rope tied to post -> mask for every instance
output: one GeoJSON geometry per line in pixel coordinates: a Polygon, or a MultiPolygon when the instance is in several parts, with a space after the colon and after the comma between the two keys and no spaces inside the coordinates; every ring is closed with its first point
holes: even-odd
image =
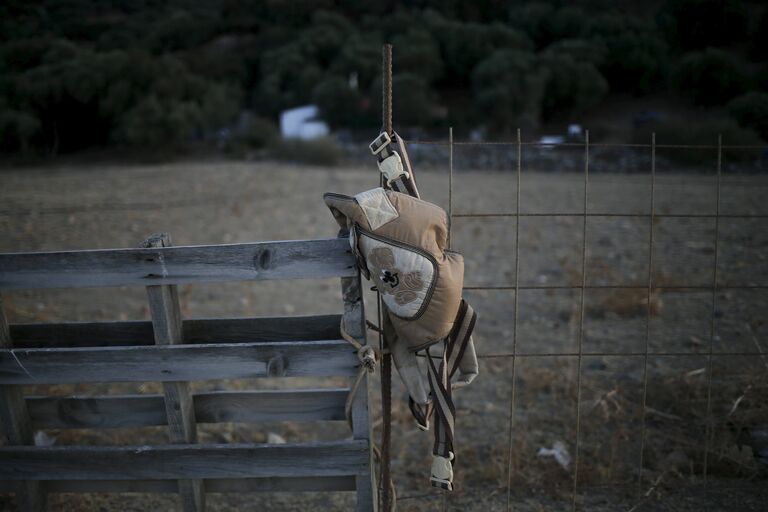
{"type": "Polygon", "coordinates": [[[365,370],[369,373],[374,373],[380,354],[371,346],[367,344],[363,345],[350,335],[346,329],[343,317],[340,324],[340,331],[342,338],[353,346],[357,351],[356,353],[358,358],[361,363],[361,371],[365,370]]]}
{"type": "Polygon", "coordinates": [[[340,331],[341,337],[355,348],[357,357],[361,364],[360,365],[357,375],[348,395],[345,405],[345,416],[351,428],[352,420],[351,416],[352,404],[357,393],[359,387],[366,373],[373,374],[383,354],[388,353],[388,350],[377,350],[369,344],[362,344],[348,333],[345,326],[344,318],[342,318],[340,324],[340,331]]]}
{"type": "MultiPolygon", "coordinates": [[[[355,348],[357,357],[361,364],[354,382],[350,388],[345,405],[345,417],[351,429],[352,425],[352,416],[351,418],[352,405],[361,383],[366,374],[371,374],[375,373],[376,368],[383,354],[389,354],[389,349],[377,350],[373,347],[367,344],[362,344],[349,334],[345,326],[344,318],[342,317],[340,324],[340,333],[342,338],[355,348]]],[[[389,477],[385,485],[390,497],[387,512],[396,510],[396,494],[394,483],[389,477]]],[[[382,456],[381,450],[371,441],[372,449],[377,460],[381,462],[382,456]]],[[[367,321],[366,322],[366,327],[376,332],[381,332],[381,328],[367,321]]]]}

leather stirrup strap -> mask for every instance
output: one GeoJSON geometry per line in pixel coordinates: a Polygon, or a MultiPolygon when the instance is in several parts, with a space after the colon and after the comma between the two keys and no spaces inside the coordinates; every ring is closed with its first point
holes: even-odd
{"type": "Polygon", "coordinates": [[[445,341],[439,365],[435,365],[435,357],[430,353],[430,348],[426,349],[429,382],[432,400],[424,409],[409,398],[409,406],[421,429],[429,429],[428,419],[434,409],[435,413],[433,454],[434,458],[430,480],[432,485],[447,490],[453,490],[453,468],[455,453],[453,445],[456,413],[452,395],[451,378],[457,371],[471,341],[471,336],[476,320],[477,315],[468,303],[462,300],[454,328],[445,341]]]}
{"type": "Polygon", "coordinates": [[[400,156],[405,173],[391,183],[391,188],[395,191],[408,194],[416,198],[420,198],[414,175],[412,169],[405,141],[395,132],[393,132],[393,142],[397,142],[397,152],[400,156]]]}
{"type": "Polygon", "coordinates": [[[462,361],[467,353],[467,348],[473,348],[472,335],[477,319],[477,315],[471,306],[463,299],[462,299],[453,329],[449,335],[449,340],[446,357],[449,371],[448,378],[451,379],[460,367],[462,361]]]}
{"type": "Polygon", "coordinates": [[[455,407],[453,403],[451,388],[448,382],[448,376],[446,360],[446,347],[444,346],[440,360],[439,367],[436,367],[434,359],[427,348],[428,373],[430,385],[433,395],[433,401],[436,418],[435,425],[435,440],[433,448],[433,454],[449,458],[449,453],[453,451],[453,440],[455,416],[455,407]]]}
{"type": "MultiPolygon", "coordinates": [[[[446,357],[448,373],[449,382],[460,368],[463,372],[462,362],[466,356],[469,367],[477,361],[471,336],[476,322],[477,316],[473,309],[463,298],[456,318],[454,327],[448,337],[446,351],[446,357]]],[[[420,429],[426,431],[430,429],[429,420],[433,411],[433,401],[423,406],[416,402],[409,395],[409,407],[420,429]]],[[[453,389],[469,383],[474,376],[469,375],[470,379],[466,382],[451,383],[453,389]]]]}

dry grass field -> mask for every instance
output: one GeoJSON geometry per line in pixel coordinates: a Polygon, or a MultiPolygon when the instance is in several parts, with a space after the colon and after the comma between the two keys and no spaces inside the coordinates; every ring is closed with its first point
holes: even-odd
{"type": "MultiPolygon", "coordinates": [[[[650,174],[601,171],[590,176],[587,212],[612,214],[586,217],[586,275],[582,275],[584,176],[547,169],[522,172],[520,211],[533,214],[567,212],[574,215],[520,217],[519,247],[515,247],[515,217],[456,218],[453,223],[452,247],[466,255],[466,297],[479,313],[476,341],[482,373],[474,385],[457,393],[457,491],[445,498],[447,510],[506,510],[509,470],[513,510],[567,510],[571,504],[574,464],[578,463],[578,505],[581,510],[766,510],[766,469],[753,458],[750,432],[768,425],[768,356],[745,355],[768,351],[768,235],[765,219],[737,215],[768,215],[768,177],[725,172],[721,182],[717,248],[715,242],[717,191],[714,168],[686,175],[659,163],[654,200],[653,251],[649,255],[650,219],[639,215],[650,213],[650,174]],[[568,465],[537,453],[558,444],[570,455],[568,465]],[[520,287],[516,327],[513,284],[520,287]],[[581,283],[604,288],[587,288],[581,313],[581,283]],[[510,431],[513,373],[515,386],[513,426],[510,431]],[[648,297],[649,259],[655,291],[648,297]],[[719,290],[711,291],[715,260],[719,290]],[[577,409],[580,451],[576,459],[577,409]]],[[[377,184],[375,169],[297,167],[283,164],[198,162],[131,166],[112,165],[7,169],[0,171],[0,252],[133,247],[154,232],[170,232],[175,246],[336,236],[335,224],[321,200],[325,190],[353,194],[377,184]]],[[[338,312],[342,301],[336,280],[180,286],[184,317],[322,314],[338,312]]],[[[4,297],[10,322],[148,319],[145,291],[139,288],[12,293],[4,297]]],[[[430,437],[414,427],[401,385],[394,386],[393,465],[401,510],[440,510],[444,497],[428,485],[430,437]]],[[[454,174],[453,213],[516,211],[515,173],[459,170],[454,174]]],[[[292,424],[201,426],[202,440],[265,442],[277,435],[290,442],[346,436],[345,424],[332,425],[292,424]]],[[[353,495],[212,495],[207,496],[210,510],[346,510],[353,504],[353,495]]],[[[54,495],[51,510],[168,510],[177,504],[173,495],[54,495]]],[[[163,428],[47,431],[56,444],[164,443],[163,428]]],[[[423,197],[448,207],[448,172],[424,169],[418,176],[423,197]]],[[[113,386],[85,385],[57,386],[60,394],[158,392],[157,383],[113,386]]],[[[243,387],[270,387],[284,384],[266,379],[237,384],[243,387]]],[[[215,388],[220,382],[202,382],[198,388],[215,388]]],[[[0,496],[0,509],[12,499],[0,496]]]]}

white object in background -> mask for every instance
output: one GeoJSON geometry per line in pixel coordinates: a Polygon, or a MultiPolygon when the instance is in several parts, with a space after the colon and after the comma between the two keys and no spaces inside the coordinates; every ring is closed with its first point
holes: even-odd
{"type": "Polygon", "coordinates": [[[569,137],[581,137],[582,133],[582,126],[578,124],[570,124],[568,127],[567,132],[569,137]]]}
{"type": "Polygon", "coordinates": [[[322,121],[309,121],[302,124],[300,130],[298,137],[303,140],[310,140],[324,137],[329,135],[330,131],[328,125],[322,121]]]}
{"type": "Polygon", "coordinates": [[[571,459],[569,454],[564,444],[560,441],[556,441],[551,449],[542,447],[539,450],[537,454],[540,457],[545,457],[552,456],[564,469],[568,469],[571,459]]]}
{"type": "Polygon", "coordinates": [[[486,131],[485,128],[478,128],[470,131],[469,140],[473,142],[480,142],[485,140],[486,131]]]}
{"type": "Polygon", "coordinates": [[[540,138],[539,142],[543,146],[539,146],[543,149],[548,150],[554,149],[554,145],[561,144],[565,142],[565,137],[560,135],[545,135],[540,138]]]}
{"type": "Polygon", "coordinates": [[[318,119],[319,113],[318,107],[314,105],[308,105],[283,111],[280,116],[280,127],[283,138],[290,139],[294,139],[311,140],[327,136],[330,132],[328,125],[324,122],[318,119]]]}
{"type": "Polygon", "coordinates": [[[43,431],[37,431],[34,436],[34,442],[35,446],[42,447],[46,447],[53,446],[57,439],[48,435],[43,431]]]}

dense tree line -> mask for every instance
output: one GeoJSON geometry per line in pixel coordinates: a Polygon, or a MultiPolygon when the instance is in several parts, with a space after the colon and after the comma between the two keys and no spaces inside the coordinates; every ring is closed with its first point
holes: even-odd
{"type": "Polygon", "coordinates": [[[643,95],[673,90],[685,102],[706,107],[726,105],[735,121],[768,139],[768,59],[768,9],[760,3],[735,0],[670,0],[651,2],[592,0],[573,5],[572,1],[526,2],[425,0],[402,3],[341,0],[220,0],[216,1],[146,0],[51,0],[40,2],[7,0],[0,5],[0,150],[7,152],[65,152],[106,145],[156,147],[209,139],[221,129],[234,126],[238,115],[247,110],[258,116],[247,139],[259,145],[282,109],[314,101],[333,128],[376,128],[380,117],[380,44],[391,40],[396,47],[395,112],[398,124],[434,128],[450,124],[465,127],[483,126],[496,135],[519,125],[531,127],[553,119],[576,118],[611,94],[643,95]]]}

